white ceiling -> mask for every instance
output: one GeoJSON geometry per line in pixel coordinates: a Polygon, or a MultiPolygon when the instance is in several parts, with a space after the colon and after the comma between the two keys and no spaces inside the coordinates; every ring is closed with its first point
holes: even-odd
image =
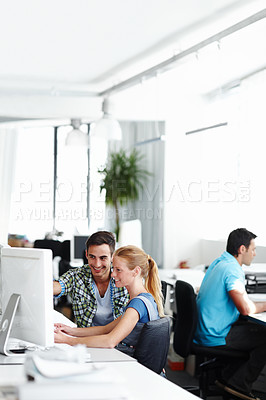
{"type": "MultiPolygon", "coordinates": [[[[39,0],[0,0],[0,52],[1,56],[0,69],[0,117],[23,117],[32,116],[37,118],[43,115],[41,109],[48,108],[45,116],[63,116],[62,110],[57,113],[47,107],[53,103],[55,108],[60,102],[60,98],[72,99],[73,113],[77,113],[78,105],[72,97],[91,99],[102,91],[145,69],[170,57],[177,52],[182,51],[189,41],[196,43],[208,34],[212,34],[260,10],[266,5],[266,1],[244,0],[185,0],[39,0]]],[[[65,102],[64,107],[66,115],[71,114],[71,108],[65,102]]],[[[95,103],[97,109],[101,101],[95,103]]]]}

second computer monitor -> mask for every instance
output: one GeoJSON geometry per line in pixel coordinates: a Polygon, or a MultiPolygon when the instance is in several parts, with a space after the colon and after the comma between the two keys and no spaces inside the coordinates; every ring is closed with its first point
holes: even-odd
{"type": "Polygon", "coordinates": [[[74,235],[72,238],[71,242],[70,255],[70,259],[71,263],[76,263],[83,264],[85,260],[84,259],[86,248],[86,242],[88,238],[88,235],[74,235]]]}

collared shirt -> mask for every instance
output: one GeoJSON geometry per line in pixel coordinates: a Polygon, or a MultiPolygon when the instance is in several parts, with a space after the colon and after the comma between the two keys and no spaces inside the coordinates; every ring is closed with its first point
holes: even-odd
{"type": "MultiPolygon", "coordinates": [[[[77,268],[68,271],[59,278],[59,283],[65,287],[64,295],[69,295],[72,301],[72,307],[78,327],[86,327],[91,326],[97,309],[97,303],[96,299],[92,273],[89,265],[85,265],[82,267],[77,268]]],[[[110,279],[110,295],[113,318],[115,319],[123,313],[129,299],[129,295],[125,287],[117,288],[113,278],[110,279]]]]}
{"type": "Polygon", "coordinates": [[[229,291],[237,289],[241,290],[245,290],[245,275],[238,261],[232,255],[225,251],[222,255],[213,262],[208,269],[203,280],[197,297],[198,317],[198,323],[194,341],[198,344],[206,346],[218,346],[226,344],[226,337],[229,332],[232,325],[239,317],[239,312],[229,294],[229,291]]]}

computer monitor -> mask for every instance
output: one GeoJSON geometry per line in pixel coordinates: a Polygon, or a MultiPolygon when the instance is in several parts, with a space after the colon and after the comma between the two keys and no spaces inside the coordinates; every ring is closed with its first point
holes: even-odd
{"type": "Polygon", "coordinates": [[[84,257],[84,252],[86,249],[86,242],[88,238],[88,235],[74,235],[72,238],[71,242],[70,251],[70,261],[73,263],[83,263],[84,257]]]}
{"type": "Polygon", "coordinates": [[[137,219],[135,220],[131,220],[122,222],[120,225],[119,238],[118,243],[119,247],[125,246],[128,245],[134,245],[140,248],[142,248],[142,230],[141,221],[137,219]]]}
{"type": "Polygon", "coordinates": [[[9,334],[14,338],[41,346],[50,347],[54,345],[53,312],[53,282],[52,251],[48,249],[41,249],[9,247],[1,249],[1,254],[0,265],[2,285],[2,316],[0,328],[0,352],[7,355],[12,355],[9,351],[7,345],[9,334]]]}

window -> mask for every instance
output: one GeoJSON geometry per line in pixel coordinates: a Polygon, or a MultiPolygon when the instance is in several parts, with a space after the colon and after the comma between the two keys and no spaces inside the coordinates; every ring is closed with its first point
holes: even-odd
{"type": "MultiPolygon", "coordinates": [[[[54,127],[39,128],[33,127],[20,131],[18,139],[18,148],[15,172],[14,187],[12,198],[9,233],[26,235],[30,241],[44,237],[47,232],[51,232],[53,228],[53,196],[54,174],[54,127]]],[[[87,186],[88,164],[88,154],[86,148],[65,146],[65,138],[71,128],[67,126],[58,128],[57,175],[56,208],[55,229],[64,232],[66,237],[70,237],[75,232],[87,232],[88,228],[87,211],[87,186]]]]}

